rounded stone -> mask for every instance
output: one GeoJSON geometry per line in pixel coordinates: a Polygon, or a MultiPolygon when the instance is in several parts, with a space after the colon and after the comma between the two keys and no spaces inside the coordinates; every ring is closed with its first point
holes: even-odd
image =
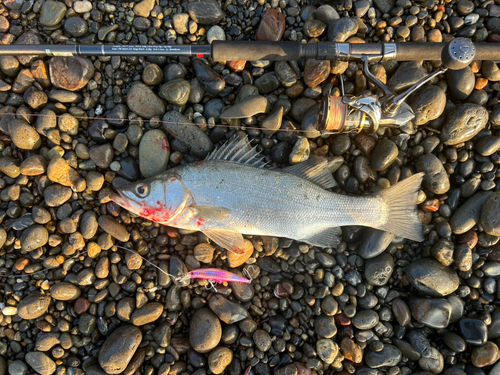
{"type": "Polygon", "coordinates": [[[17,307],[18,311],[18,315],[23,319],[35,319],[43,315],[48,309],[51,301],[49,296],[42,294],[38,292],[32,292],[25,297],[21,300],[17,307]]]}
{"type": "Polygon", "coordinates": [[[59,301],[69,301],[76,300],[80,296],[81,292],[77,285],[65,282],[58,282],[51,287],[50,292],[52,298],[59,301]]]}
{"type": "Polygon", "coordinates": [[[126,369],[142,340],[142,334],[139,328],[131,325],[124,325],[119,327],[110,334],[100,349],[98,358],[100,366],[108,374],[120,374],[126,369]]]}
{"type": "Polygon", "coordinates": [[[144,118],[149,119],[155,116],[162,116],[165,112],[165,106],[163,102],[148,86],[141,82],[137,82],[130,89],[127,96],[127,104],[130,109],[138,115],[144,118]]]}
{"type": "Polygon", "coordinates": [[[220,342],[222,335],[222,330],[220,322],[217,316],[212,311],[207,308],[202,308],[195,312],[190,322],[189,336],[190,344],[194,350],[200,353],[207,353],[216,347],[220,342]]]}
{"type": "Polygon", "coordinates": [[[164,84],[160,88],[160,96],[168,102],[178,106],[183,106],[188,102],[191,86],[189,82],[184,79],[175,79],[164,84]]]}
{"type": "Polygon", "coordinates": [[[493,236],[500,236],[500,191],[496,191],[487,197],[482,206],[480,219],[479,222],[486,233],[493,236]]]}
{"type": "Polygon", "coordinates": [[[448,175],[441,161],[433,154],[426,154],[421,156],[417,159],[416,166],[417,171],[425,173],[423,180],[424,187],[430,191],[435,194],[444,194],[449,190],[450,186],[448,175]]]}
{"type": "Polygon", "coordinates": [[[170,146],[167,137],[163,131],[159,129],[153,129],[146,132],[142,137],[139,146],[139,167],[142,174],[145,178],[153,177],[165,171],[167,167],[170,155],[170,146]]]}
{"type": "Polygon", "coordinates": [[[9,128],[10,134],[12,141],[18,148],[28,150],[33,150],[38,149],[41,145],[41,138],[37,131],[24,120],[14,120],[9,124],[9,128]]]}
{"type": "Polygon", "coordinates": [[[395,143],[387,139],[383,139],[379,142],[378,142],[371,154],[371,164],[372,168],[376,171],[383,171],[387,169],[394,161],[398,155],[398,149],[395,143]]]}
{"type": "Polygon", "coordinates": [[[472,138],[484,128],[487,123],[489,118],[488,111],[482,105],[467,103],[458,105],[456,107],[449,115],[442,129],[441,140],[445,145],[455,145],[469,140],[472,138]]]}
{"type": "Polygon", "coordinates": [[[28,365],[34,369],[38,374],[43,375],[52,375],[56,370],[56,365],[54,361],[48,356],[44,353],[40,352],[30,352],[26,354],[25,359],[28,365]]]}
{"type": "Polygon", "coordinates": [[[44,226],[40,225],[33,225],[24,231],[21,237],[21,247],[23,251],[29,252],[41,247],[48,243],[49,236],[48,231],[44,226]]]}
{"type": "Polygon", "coordinates": [[[213,350],[210,354],[208,358],[208,364],[210,369],[212,373],[217,375],[222,373],[231,362],[233,358],[233,353],[229,348],[225,347],[218,347],[213,350]]]}
{"type": "Polygon", "coordinates": [[[450,268],[444,266],[440,263],[430,258],[425,258],[411,263],[406,269],[406,274],[411,284],[419,291],[424,294],[431,296],[439,297],[448,295],[454,292],[459,287],[459,279],[456,273],[450,268]]]}
{"type": "Polygon", "coordinates": [[[163,312],[163,305],[158,302],[151,302],[138,309],[134,311],[131,317],[131,323],[136,326],[140,326],[151,323],[155,321],[160,317],[163,312]]]}

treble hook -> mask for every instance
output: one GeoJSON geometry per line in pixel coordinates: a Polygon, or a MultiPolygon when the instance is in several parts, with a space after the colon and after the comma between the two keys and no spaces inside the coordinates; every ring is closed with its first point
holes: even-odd
{"type": "Polygon", "coordinates": [[[254,266],[252,265],[250,265],[242,271],[243,276],[247,277],[250,281],[251,283],[253,280],[253,278],[250,273],[249,270],[254,270],[254,266]]]}
{"type": "Polygon", "coordinates": [[[205,285],[205,289],[208,290],[212,289],[212,287],[216,294],[218,292],[215,286],[215,284],[213,280],[207,279],[209,280],[207,280],[210,285],[211,286],[205,285]]]}

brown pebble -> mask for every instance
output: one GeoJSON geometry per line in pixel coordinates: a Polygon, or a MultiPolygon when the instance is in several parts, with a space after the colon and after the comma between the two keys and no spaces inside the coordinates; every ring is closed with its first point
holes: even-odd
{"type": "Polygon", "coordinates": [[[486,342],[485,344],[476,348],[472,350],[471,360],[473,365],[480,368],[492,365],[498,361],[500,357],[500,351],[498,347],[495,343],[491,342],[486,342]]]}
{"type": "Polygon", "coordinates": [[[80,297],[75,301],[74,308],[75,312],[80,315],[81,314],[85,313],[89,308],[91,304],[86,298],[82,297],[80,297]]]}
{"type": "Polygon", "coordinates": [[[345,338],[341,341],[340,345],[340,349],[345,358],[355,363],[361,363],[363,356],[363,354],[360,346],[353,341],[353,340],[349,338],[345,338]]]}

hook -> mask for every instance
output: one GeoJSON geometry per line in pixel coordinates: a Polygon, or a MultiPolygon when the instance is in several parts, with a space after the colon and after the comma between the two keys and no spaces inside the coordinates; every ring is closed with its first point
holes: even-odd
{"type": "Polygon", "coordinates": [[[250,273],[249,270],[254,270],[254,266],[252,265],[250,265],[242,271],[243,276],[247,277],[250,281],[251,283],[253,280],[253,278],[250,273]]]}
{"type": "Polygon", "coordinates": [[[215,284],[213,280],[207,279],[209,280],[207,280],[210,285],[211,286],[205,285],[205,289],[208,290],[212,289],[212,287],[216,294],[218,292],[215,286],[215,284]]]}

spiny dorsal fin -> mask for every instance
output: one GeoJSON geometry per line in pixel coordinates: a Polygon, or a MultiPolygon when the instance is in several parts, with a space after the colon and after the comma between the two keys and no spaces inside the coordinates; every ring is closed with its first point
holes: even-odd
{"type": "Polygon", "coordinates": [[[326,189],[331,188],[336,186],[336,183],[332,175],[327,167],[328,165],[327,159],[323,157],[314,157],[300,163],[283,169],[282,171],[289,173],[308,180],[326,189]]]}
{"type": "Polygon", "coordinates": [[[216,160],[220,160],[253,166],[256,167],[264,167],[267,163],[263,161],[256,149],[256,146],[251,148],[247,137],[240,140],[236,138],[227,142],[210,154],[206,160],[212,161],[216,160]]]}

